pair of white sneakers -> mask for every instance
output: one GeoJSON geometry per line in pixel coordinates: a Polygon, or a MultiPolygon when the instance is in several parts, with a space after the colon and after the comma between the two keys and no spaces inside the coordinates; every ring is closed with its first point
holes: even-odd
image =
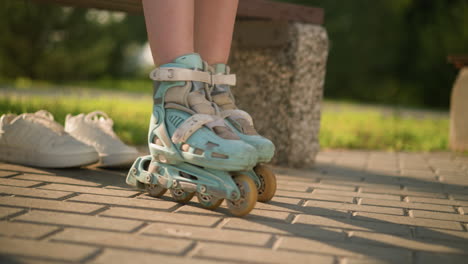
{"type": "Polygon", "coordinates": [[[58,168],[77,167],[97,163],[103,167],[122,167],[130,165],[139,156],[136,148],[125,145],[113,131],[113,121],[104,112],[98,111],[87,114],[80,114],[76,116],[66,115],[65,127],[54,121],[53,115],[49,111],[41,110],[35,113],[25,113],[20,115],[8,114],[0,116],[0,161],[8,162],[47,168],[58,168]]]}

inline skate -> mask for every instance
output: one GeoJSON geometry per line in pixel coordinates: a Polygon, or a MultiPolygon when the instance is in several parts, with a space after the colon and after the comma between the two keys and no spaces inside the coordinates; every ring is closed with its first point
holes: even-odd
{"type": "Polygon", "coordinates": [[[254,178],[258,178],[257,186],[258,190],[258,201],[267,202],[272,199],[276,191],[276,178],[273,172],[268,167],[263,164],[269,162],[272,158],[274,154],[275,148],[274,144],[268,139],[258,134],[256,130],[251,116],[246,112],[237,108],[234,98],[229,87],[235,85],[235,75],[230,74],[230,68],[224,64],[216,64],[209,67],[212,74],[212,84],[210,87],[210,99],[220,108],[221,116],[227,120],[230,127],[243,141],[255,147],[258,159],[255,167],[251,170],[244,172],[254,178]]]}
{"type": "Polygon", "coordinates": [[[195,194],[201,206],[208,209],[213,209],[219,206],[225,198],[229,211],[236,216],[242,216],[249,213],[254,207],[257,200],[256,184],[259,185],[260,180],[250,172],[257,161],[257,153],[254,147],[242,141],[220,115],[219,110],[216,105],[211,102],[208,86],[212,84],[212,76],[208,70],[208,65],[202,61],[198,54],[188,54],[175,59],[173,63],[165,64],[151,72],[150,76],[154,81],[154,101],[148,136],[148,144],[151,155],[140,157],[133,164],[127,176],[126,182],[130,185],[146,189],[151,196],[160,197],[169,189],[173,198],[180,203],[187,203],[195,194]]]}

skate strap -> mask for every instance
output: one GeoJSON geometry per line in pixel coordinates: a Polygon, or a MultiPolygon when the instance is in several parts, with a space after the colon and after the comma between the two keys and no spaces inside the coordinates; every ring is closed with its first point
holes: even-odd
{"type": "Polygon", "coordinates": [[[211,85],[221,85],[223,84],[232,86],[236,84],[236,74],[224,74],[213,75],[208,72],[199,71],[188,69],[173,67],[165,67],[163,68],[157,68],[153,70],[150,74],[150,79],[157,81],[195,81],[207,83],[211,85]]]}
{"type": "Polygon", "coordinates": [[[150,74],[150,79],[157,81],[196,81],[211,84],[211,74],[207,72],[199,71],[188,69],[172,67],[165,67],[163,68],[157,68],[153,70],[150,74]]]}
{"type": "Polygon", "coordinates": [[[217,74],[215,75],[211,75],[212,81],[212,85],[228,85],[232,86],[236,85],[236,75],[234,74],[217,74]]]}
{"type": "Polygon", "coordinates": [[[222,117],[225,118],[229,118],[227,117],[234,119],[242,119],[247,120],[250,125],[253,126],[253,120],[251,116],[246,112],[242,110],[238,109],[234,109],[232,110],[225,110],[221,112],[222,117]]]}
{"type": "Polygon", "coordinates": [[[204,125],[208,123],[212,122],[215,120],[214,116],[209,115],[205,114],[197,114],[193,115],[184,121],[176,130],[172,137],[172,142],[176,144],[179,143],[186,142],[189,137],[204,125]]]}

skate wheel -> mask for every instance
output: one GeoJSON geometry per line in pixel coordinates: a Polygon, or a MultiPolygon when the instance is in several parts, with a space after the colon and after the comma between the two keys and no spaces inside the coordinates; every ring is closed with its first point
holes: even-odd
{"type": "Polygon", "coordinates": [[[215,209],[220,206],[223,201],[223,199],[221,198],[216,198],[211,195],[206,195],[198,193],[196,195],[199,202],[201,206],[202,207],[206,209],[212,210],[215,209]]]}
{"type": "Polygon", "coordinates": [[[187,203],[192,199],[195,194],[195,192],[187,192],[181,189],[170,189],[170,192],[173,198],[176,202],[183,203],[183,204],[187,203]]]}
{"type": "Polygon", "coordinates": [[[259,179],[261,183],[261,185],[258,189],[258,201],[261,202],[267,202],[271,200],[275,194],[277,186],[275,174],[271,171],[271,169],[266,166],[262,165],[257,165],[254,169],[255,172],[259,179]]]}
{"type": "Polygon", "coordinates": [[[234,201],[228,200],[227,203],[228,208],[231,214],[235,216],[243,216],[249,213],[254,207],[256,203],[258,194],[257,195],[257,190],[255,184],[251,178],[245,175],[241,175],[234,176],[233,179],[239,189],[240,193],[240,199],[234,201]]]}
{"type": "MultiPolygon", "coordinates": [[[[167,189],[159,185],[153,184],[145,184],[145,188],[148,193],[151,197],[155,197],[158,198],[162,196],[166,193],[167,189]]],[[[157,168],[153,162],[148,162],[148,163],[144,165],[144,169],[147,169],[148,173],[156,173],[157,168]]]]}
{"type": "Polygon", "coordinates": [[[158,198],[162,196],[166,193],[167,189],[159,185],[151,184],[145,184],[146,190],[151,197],[155,197],[158,198]]]}

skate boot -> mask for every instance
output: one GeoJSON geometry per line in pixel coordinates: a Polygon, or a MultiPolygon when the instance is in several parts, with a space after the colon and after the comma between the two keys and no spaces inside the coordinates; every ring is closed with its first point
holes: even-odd
{"type": "Polygon", "coordinates": [[[138,158],[134,163],[127,177],[127,184],[146,189],[151,196],[160,197],[169,189],[174,199],[179,202],[186,203],[196,194],[202,207],[212,209],[218,207],[225,198],[229,211],[236,216],[241,216],[250,212],[253,208],[257,199],[255,180],[241,172],[251,170],[256,163],[257,155],[254,148],[240,139],[219,115],[217,108],[209,99],[208,85],[211,81],[211,75],[198,54],[188,54],[178,58],[172,63],[166,64],[154,70],[150,75],[155,87],[153,112],[151,116],[148,139],[149,148],[151,155],[138,158]]]}
{"type": "Polygon", "coordinates": [[[275,147],[273,143],[268,139],[258,134],[254,127],[252,117],[246,112],[237,108],[235,101],[230,89],[230,85],[235,85],[235,75],[230,73],[229,67],[224,64],[214,64],[210,69],[212,73],[212,85],[210,88],[210,95],[212,100],[219,108],[223,117],[227,120],[232,130],[245,142],[255,147],[258,156],[257,163],[253,171],[245,172],[250,175],[255,174],[261,183],[257,185],[258,189],[258,201],[265,202],[270,201],[274,196],[276,189],[276,178],[272,171],[266,166],[262,164],[270,161],[274,155],[275,147]]]}

